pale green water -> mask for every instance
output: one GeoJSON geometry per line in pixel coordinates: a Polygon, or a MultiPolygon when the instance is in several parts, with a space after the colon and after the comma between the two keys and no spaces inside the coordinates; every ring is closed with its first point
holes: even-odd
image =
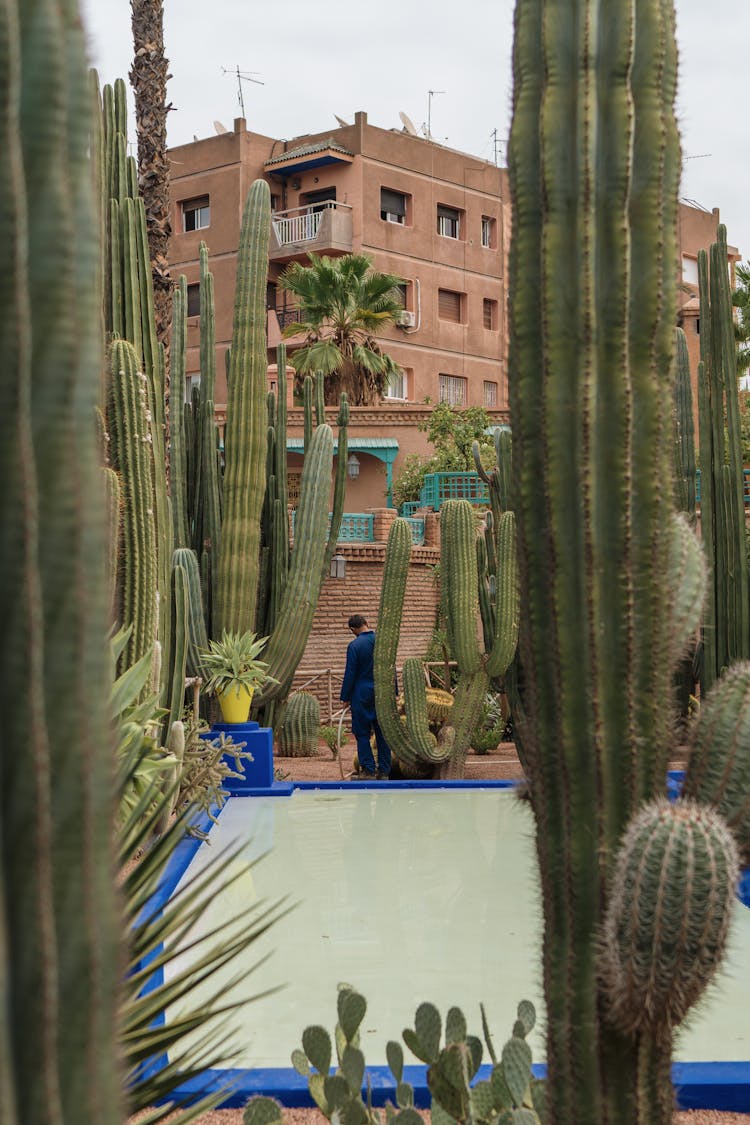
{"type": "MultiPolygon", "coordinates": [[[[216,899],[203,925],[212,927],[255,897],[273,900],[287,894],[299,905],[251,949],[251,963],[270,952],[271,958],[241,986],[240,995],[250,995],[281,984],[284,990],[253,1003],[235,1017],[244,1053],[235,1065],[243,1067],[286,1067],[306,1025],[319,1022],[333,1032],[337,982],[348,981],[368,998],[362,1043],[368,1065],[384,1064],[386,1040],[399,1038],[421,1000],[431,1000],[444,1013],[454,1003],[463,1009],[472,1032],[482,1035],[478,1003],[483,1000],[498,1048],[509,1035],[519,999],[531,999],[543,1019],[539,953],[541,925],[530,813],[505,790],[359,790],[354,788],[337,791],[296,791],[291,798],[233,798],[211,832],[211,848],[201,848],[190,869],[191,873],[234,840],[247,839],[247,859],[271,851],[232,891],[216,899]]],[[[750,1046],[750,909],[737,906],[727,967],[704,1009],[683,1038],[678,1058],[688,1061],[746,1060],[750,1046]]],[[[543,1040],[540,1028],[530,1037],[535,1061],[543,1061],[543,1040]]]]}

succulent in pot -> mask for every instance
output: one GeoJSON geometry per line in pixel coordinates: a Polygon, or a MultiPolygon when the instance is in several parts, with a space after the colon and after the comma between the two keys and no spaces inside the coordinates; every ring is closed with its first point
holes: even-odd
{"type": "Polygon", "coordinates": [[[270,665],[259,657],[267,642],[268,637],[258,637],[252,630],[242,633],[223,630],[220,640],[209,641],[209,647],[201,652],[202,666],[209,675],[205,690],[217,694],[225,723],[242,724],[247,721],[254,691],[267,682],[279,682],[267,672],[270,665]]]}

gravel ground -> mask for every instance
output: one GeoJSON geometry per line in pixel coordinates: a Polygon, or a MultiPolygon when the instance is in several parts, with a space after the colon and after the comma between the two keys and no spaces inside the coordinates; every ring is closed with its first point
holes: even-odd
{"type": "MultiPolygon", "coordinates": [[[[341,781],[342,776],[348,780],[353,768],[354,744],[351,738],[341,749],[341,761],[336,760],[327,746],[321,742],[317,756],[305,758],[277,758],[276,763],[277,775],[285,780],[312,781],[341,781]]],[[[470,780],[521,779],[523,774],[512,744],[503,744],[490,755],[470,755],[467,761],[466,776],[470,780]]],[[[750,1115],[706,1110],[674,1113],[674,1125],[748,1125],[750,1115]]],[[[285,1125],[324,1125],[326,1119],[317,1109],[304,1108],[284,1110],[285,1125]]],[[[199,1125],[242,1125],[243,1110],[217,1110],[198,1118],[199,1125]]],[[[431,1115],[425,1110],[422,1115],[428,1124],[431,1115]]]]}

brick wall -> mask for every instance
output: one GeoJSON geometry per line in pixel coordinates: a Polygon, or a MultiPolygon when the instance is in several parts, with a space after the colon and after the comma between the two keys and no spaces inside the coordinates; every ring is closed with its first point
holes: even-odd
{"type": "MultiPolygon", "coordinates": [[[[347,628],[348,617],[357,612],[365,616],[372,627],[376,629],[385,555],[385,542],[358,544],[339,543],[338,551],[346,560],[346,573],[343,579],[327,578],[324,583],[307,646],[294,680],[294,687],[298,688],[316,672],[331,670],[331,692],[334,711],[340,707],[339,694],[346,658],[347,646],[352,637],[347,628]]],[[[438,609],[439,590],[431,569],[439,560],[439,549],[432,547],[414,547],[412,553],[405,596],[398,656],[399,669],[406,657],[424,655],[432,633],[438,609]]],[[[326,722],[328,714],[329,683],[327,674],[321,676],[307,688],[320,698],[322,712],[321,721],[326,722]]]]}

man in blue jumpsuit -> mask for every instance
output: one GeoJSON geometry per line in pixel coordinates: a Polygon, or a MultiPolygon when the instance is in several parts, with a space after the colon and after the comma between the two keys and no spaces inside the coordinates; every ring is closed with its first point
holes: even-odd
{"type": "Polygon", "coordinates": [[[355,638],[348,645],[345,672],[340,695],[341,700],[350,705],[352,717],[352,731],[356,738],[360,776],[383,779],[389,778],[391,766],[391,751],[384,738],[376,718],[373,665],[375,634],[362,615],[357,614],[349,617],[348,626],[355,638]],[[369,737],[374,729],[378,753],[378,764],[377,771],[369,737]]]}

